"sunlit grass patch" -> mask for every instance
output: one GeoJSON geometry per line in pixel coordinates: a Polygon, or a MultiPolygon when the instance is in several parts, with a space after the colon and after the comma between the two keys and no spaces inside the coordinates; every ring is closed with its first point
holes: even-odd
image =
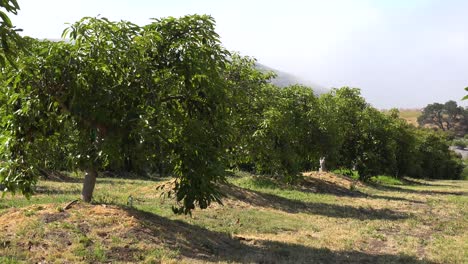
{"type": "Polygon", "coordinates": [[[375,176],[371,177],[371,181],[378,184],[395,185],[403,185],[403,184],[402,180],[399,179],[394,177],[383,175],[378,175],[380,176],[375,176]]]}

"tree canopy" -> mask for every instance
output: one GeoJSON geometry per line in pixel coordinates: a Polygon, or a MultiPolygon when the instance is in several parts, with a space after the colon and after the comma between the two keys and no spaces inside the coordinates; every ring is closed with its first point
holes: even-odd
{"type": "Polygon", "coordinates": [[[468,126],[468,111],[462,107],[458,105],[455,101],[450,100],[443,104],[439,103],[435,103],[427,105],[423,110],[421,116],[418,117],[418,122],[420,126],[429,125],[434,126],[444,131],[451,131],[462,136],[467,132],[468,126]]]}
{"type": "MultiPolygon", "coordinates": [[[[31,193],[36,177],[36,169],[47,162],[48,157],[40,154],[44,151],[56,150],[66,156],[70,164],[95,175],[95,171],[111,165],[118,166],[126,161],[144,162],[146,166],[152,166],[161,154],[170,157],[173,174],[178,177],[174,188],[183,210],[193,209],[196,201],[203,209],[213,200],[219,200],[219,195],[213,183],[223,178],[223,171],[221,151],[225,149],[222,139],[228,132],[224,123],[227,109],[227,91],[223,76],[228,52],[220,45],[218,36],[214,31],[214,22],[211,17],[194,15],[178,19],[170,18],[157,20],[146,26],[140,27],[128,22],[112,22],[104,18],[85,18],[74,24],[63,33],[72,40],[67,42],[56,42],[29,40],[28,47],[31,52],[22,54],[18,63],[19,70],[7,68],[2,75],[2,103],[3,129],[2,138],[5,148],[2,152],[6,167],[2,172],[3,182],[10,191],[20,190],[26,194],[31,193]],[[153,146],[157,145],[165,151],[155,154],[153,146]]],[[[92,193],[83,194],[85,200],[90,200],[92,193]]]]}

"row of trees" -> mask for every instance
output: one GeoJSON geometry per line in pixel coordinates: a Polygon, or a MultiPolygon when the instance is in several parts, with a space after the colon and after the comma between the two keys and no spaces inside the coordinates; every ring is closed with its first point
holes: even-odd
{"type": "Polygon", "coordinates": [[[273,74],[258,72],[253,59],[230,53],[223,48],[214,29],[214,19],[208,16],[193,15],[180,18],[158,19],[143,27],[125,21],[113,22],[103,18],[85,18],[65,30],[64,35],[69,41],[54,42],[23,38],[24,49],[18,51],[15,66],[3,66],[0,78],[0,182],[9,191],[30,195],[40,172],[80,169],[86,172],[82,195],[84,201],[91,201],[98,171],[123,170],[175,176],[173,192],[180,203],[175,212],[186,213],[198,206],[204,208],[221,198],[217,183],[224,181],[226,168],[239,168],[274,176],[290,183],[301,176],[299,172],[317,168],[319,158],[325,157],[330,168],[357,169],[362,179],[382,173],[400,176],[456,178],[462,168],[460,162],[449,150],[444,135],[408,126],[394,110],[389,116],[368,105],[357,90],[345,87],[317,97],[309,87],[293,86],[282,89],[269,83],[273,74]]]}
{"type": "MultiPolygon", "coordinates": [[[[325,157],[329,168],[340,169],[357,170],[362,181],[374,175],[384,174],[398,177],[409,176],[419,178],[459,178],[463,167],[461,159],[449,150],[448,135],[442,132],[416,128],[400,118],[398,110],[394,109],[388,113],[384,113],[370,106],[361,95],[359,89],[343,87],[317,97],[309,87],[295,86],[280,88],[266,84],[258,86],[250,85],[257,93],[250,91],[254,99],[246,102],[246,107],[239,107],[235,121],[243,120],[244,124],[235,123],[233,127],[238,128],[235,149],[231,154],[231,165],[245,170],[282,177],[287,181],[292,181],[303,171],[318,169],[320,157],[325,157]]],[[[244,79],[252,79],[245,75],[244,79]]],[[[265,80],[270,77],[265,75],[265,80]]]]}

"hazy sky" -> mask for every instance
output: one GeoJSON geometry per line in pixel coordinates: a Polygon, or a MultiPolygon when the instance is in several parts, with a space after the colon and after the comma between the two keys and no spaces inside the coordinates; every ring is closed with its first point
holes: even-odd
{"type": "MultiPolygon", "coordinates": [[[[458,101],[465,95],[463,88],[468,86],[468,0],[372,0],[313,1],[309,0],[239,0],[235,1],[209,0],[91,0],[19,0],[21,10],[18,16],[12,18],[13,22],[24,31],[24,35],[40,38],[59,38],[67,22],[74,22],[84,16],[103,16],[113,20],[128,20],[141,25],[148,23],[151,18],[200,13],[213,15],[217,22],[217,31],[227,49],[258,58],[259,62],[274,68],[291,73],[326,87],[352,86],[361,88],[363,94],[371,104],[379,108],[402,107],[421,107],[433,102],[458,101]]],[[[468,102],[461,102],[465,107],[468,102]]]]}

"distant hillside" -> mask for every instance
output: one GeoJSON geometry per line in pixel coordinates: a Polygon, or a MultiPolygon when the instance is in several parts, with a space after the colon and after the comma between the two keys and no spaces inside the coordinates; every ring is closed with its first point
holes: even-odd
{"type": "MultiPolygon", "coordinates": [[[[408,123],[413,125],[417,127],[419,126],[417,119],[421,114],[422,113],[422,109],[415,108],[413,109],[399,109],[400,115],[401,118],[405,119],[408,123]]],[[[388,112],[388,110],[383,110],[383,112],[388,112]]]]}
{"type": "Polygon", "coordinates": [[[259,63],[257,63],[256,66],[259,70],[266,72],[268,71],[272,71],[276,73],[277,77],[276,78],[272,80],[272,83],[280,87],[284,87],[296,84],[299,84],[311,87],[314,91],[317,94],[321,94],[325,93],[329,91],[328,89],[322,86],[306,80],[301,79],[301,78],[291,74],[274,69],[259,63]]]}
{"type": "Polygon", "coordinates": [[[400,111],[400,117],[408,121],[408,123],[412,124],[416,126],[420,126],[419,125],[417,121],[417,118],[421,115],[422,111],[421,109],[399,109],[400,111]]]}

